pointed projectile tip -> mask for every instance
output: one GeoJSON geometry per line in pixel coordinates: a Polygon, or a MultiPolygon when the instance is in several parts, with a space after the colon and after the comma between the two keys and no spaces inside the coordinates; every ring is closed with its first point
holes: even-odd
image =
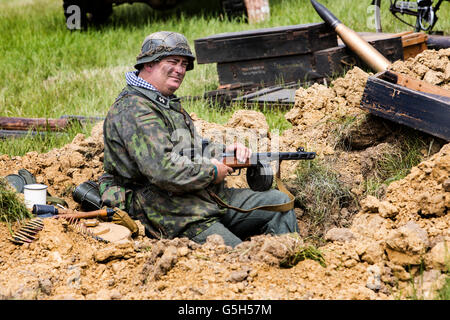
{"type": "Polygon", "coordinates": [[[342,22],[332,14],[326,7],[314,0],[310,0],[312,5],[321,18],[333,28],[334,28],[339,24],[342,22]]]}

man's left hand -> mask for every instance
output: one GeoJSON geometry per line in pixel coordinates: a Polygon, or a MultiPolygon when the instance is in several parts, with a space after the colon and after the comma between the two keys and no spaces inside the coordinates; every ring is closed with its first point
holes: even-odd
{"type": "Polygon", "coordinates": [[[245,162],[251,157],[252,151],[244,145],[240,143],[235,143],[231,145],[226,147],[226,152],[235,152],[236,157],[239,162],[243,163],[245,162]]]}

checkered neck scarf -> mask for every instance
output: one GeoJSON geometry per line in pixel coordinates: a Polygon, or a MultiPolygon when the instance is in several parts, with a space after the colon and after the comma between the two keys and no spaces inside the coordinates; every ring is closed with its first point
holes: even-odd
{"type": "Polygon", "coordinates": [[[137,70],[135,71],[131,71],[126,73],[125,76],[126,81],[128,85],[140,87],[150,90],[156,91],[159,92],[154,86],[138,76],[139,71],[137,70]]]}

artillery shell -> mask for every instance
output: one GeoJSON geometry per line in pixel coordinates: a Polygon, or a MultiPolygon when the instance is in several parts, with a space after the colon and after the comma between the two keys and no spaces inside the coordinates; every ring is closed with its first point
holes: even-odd
{"type": "Polygon", "coordinates": [[[26,225],[29,226],[36,226],[43,227],[44,225],[42,221],[34,220],[29,221],[26,225]]]}
{"type": "Polygon", "coordinates": [[[25,241],[23,241],[16,239],[12,238],[8,238],[8,240],[10,240],[12,242],[16,244],[20,244],[21,245],[25,243],[25,241]]]}
{"type": "Polygon", "coordinates": [[[36,237],[33,236],[24,232],[19,231],[19,232],[16,233],[15,236],[20,236],[25,237],[31,240],[36,240],[36,237]]]}
{"type": "Polygon", "coordinates": [[[24,227],[23,227],[19,230],[22,231],[35,235],[33,234],[35,234],[39,231],[41,231],[34,228],[31,228],[26,226],[24,227]]]}
{"type": "Polygon", "coordinates": [[[38,226],[43,227],[44,225],[43,221],[41,219],[39,220],[33,220],[29,222],[29,225],[38,226]]]}
{"type": "Polygon", "coordinates": [[[29,239],[20,235],[15,234],[13,238],[16,240],[24,241],[25,242],[30,243],[33,241],[29,239]]]}

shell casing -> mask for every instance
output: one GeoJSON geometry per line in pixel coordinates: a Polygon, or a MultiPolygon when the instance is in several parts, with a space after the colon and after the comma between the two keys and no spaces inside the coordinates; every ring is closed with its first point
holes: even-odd
{"type": "Polygon", "coordinates": [[[369,66],[377,72],[386,71],[391,64],[391,62],[353,30],[341,23],[336,26],[335,30],[344,43],[354,52],[369,66]]]}

